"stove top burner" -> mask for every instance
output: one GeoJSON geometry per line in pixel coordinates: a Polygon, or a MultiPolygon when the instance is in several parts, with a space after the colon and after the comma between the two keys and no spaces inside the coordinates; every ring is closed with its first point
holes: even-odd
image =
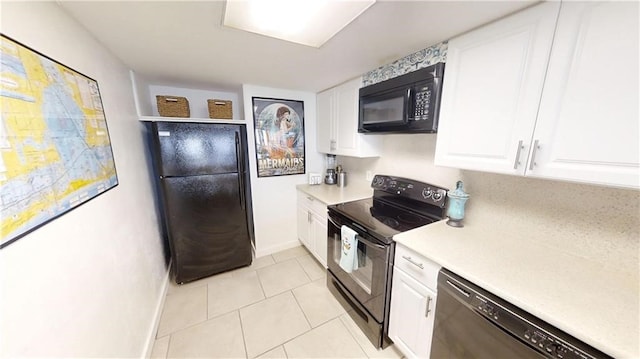
{"type": "Polygon", "coordinates": [[[409,213],[401,213],[397,215],[399,220],[408,224],[417,224],[421,223],[421,219],[419,216],[409,213]]]}
{"type": "Polygon", "coordinates": [[[395,219],[387,217],[381,216],[375,217],[384,224],[390,227],[395,229],[399,227],[400,223],[395,219]]]}
{"type": "Polygon", "coordinates": [[[366,228],[368,232],[388,242],[390,242],[393,235],[434,222],[439,219],[412,212],[408,210],[375,198],[369,198],[361,200],[353,201],[330,206],[330,210],[335,211],[349,218],[352,222],[357,224],[366,228]]]}
{"type": "Polygon", "coordinates": [[[446,189],[429,184],[405,178],[377,175],[373,179],[371,186],[374,190],[373,197],[329,206],[329,212],[337,212],[359,226],[366,228],[369,233],[383,240],[388,243],[392,242],[393,235],[412,229],[435,222],[444,218],[444,210],[446,202],[446,189]]]}

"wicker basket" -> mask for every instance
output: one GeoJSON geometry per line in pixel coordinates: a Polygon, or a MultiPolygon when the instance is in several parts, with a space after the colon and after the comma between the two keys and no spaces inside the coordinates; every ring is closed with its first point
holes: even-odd
{"type": "Polygon", "coordinates": [[[209,116],[210,118],[221,119],[233,119],[232,112],[232,101],[215,99],[207,100],[208,104],[209,116]]]}
{"type": "Polygon", "coordinates": [[[168,96],[156,96],[157,102],[158,111],[160,116],[167,117],[190,117],[190,111],[189,104],[188,100],[184,97],[168,96]]]}

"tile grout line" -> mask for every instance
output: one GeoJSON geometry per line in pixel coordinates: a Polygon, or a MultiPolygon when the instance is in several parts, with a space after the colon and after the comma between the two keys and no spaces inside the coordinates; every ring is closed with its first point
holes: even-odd
{"type": "Polygon", "coordinates": [[[245,335],[244,331],[244,327],[242,319],[239,308],[237,311],[237,314],[239,319],[241,330],[241,331],[243,342],[245,353],[245,358],[249,358],[245,335]]]}
{"type": "MultiPolygon", "coordinates": [[[[313,327],[305,332],[301,333],[294,337],[278,345],[267,350],[259,355],[257,356],[263,355],[279,346],[282,346],[288,359],[288,356],[285,345],[286,344],[291,342],[302,336],[303,336],[316,329],[317,329],[322,326],[326,325],[333,320],[337,320],[336,319],[342,323],[341,319],[340,321],[340,316],[338,316],[321,324],[314,328],[313,327]]],[[[354,337],[354,341],[360,347],[366,358],[370,358],[362,347],[354,337]]],[[[345,326],[346,329],[352,337],[353,337],[353,336],[350,330],[345,326]]]]}
{"type": "Polygon", "coordinates": [[[164,358],[166,359],[170,356],[168,356],[170,350],[172,335],[169,335],[169,339],[166,352],[165,353],[164,358]]]}
{"type": "MultiPolygon", "coordinates": [[[[265,300],[268,298],[264,289],[261,278],[258,272],[258,270],[256,270],[256,276],[258,280],[258,284],[260,285],[260,288],[262,292],[264,298],[260,301],[265,300]]],[[[256,303],[258,303],[257,301],[256,303]]]]}
{"type": "MultiPolygon", "coordinates": [[[[168,333],[164,337],[169,335],[169,344],[164,358],[168,358],[168,355],[172,337],[175,334],[181,331],[186,330],[232,312],[237,310],[240,321],[244,348],[245,348],[245,357],[249,359],[246,343],[246,339],[244,333],[244,328],[240,311],[242,309],[290,291],[309,326],[310,329],[285,342],[278,345],[260,354],[261,355],[282,345],[286,356],[289,357],[283,345],[309,332],[314,329],[311,324],[292,290],[312,283],[316,280],[320,280],[321,278],[315,279],[311,279],[311,276],[304,270],[304,266],[298,259],[303,257],[309,253],[294,257],[281,262],[276,262],[274,257],[270,255],[274,263],[268,265],[260,268],[253,270],[258,278],[258,282],[262,291],[264,298],[259,301],[252,303],[228,312],[219,314],[212,318],[209,318],[209,283],[204,283],[201,285],[193,286],[194,289],[199,287],[206,286],[206,305],[207,307],[205,320],[201,321],[168,333]],[[277,293],[270,297],[267,296],[258,272],[259,269],[263,269],[275,265],[279,264],[291,259],[295,259],[297,264],[303,269],[303,272],[308,281],[298,286],[291,288],[280,293],[277,293]]],[[[322,326],[335,319],[339,319],[340,315],[338,317],[328,320],[318,325],[318,327],[322,326]]],[[[167,293],[167,296],[177,293],[173,292],[174,293],[167,293]]],[[[230,279],[234,277],[229,277],[230,279]]]]}
{"type": "MultiPolygon", "coordinates": [[[[300,260],[300,258],[306,257],[304,256],[301,256],[296,258],[296,261],[297,259],[299,265],[303,268],[303,270],[307,276],[312,280],[310,281],[314,281],[315,280],[311,278],[311,275],[307,270],[305,266],[300,260]]],[[[313,258],[310,259],[315,262],[315,259],[313,258]]],[[[320,265],[321,268],[324,268],[322,267],[324,266],[320,265]]]]}
{"type": "MultiPolygon", "coordinates": [[[[271,297],[267,297],[265,292],[265,297],[262,301],[284,294],[288,291],[292,295],[309,326],[309,329],[290,339],[274,347],[270,348],[256,356],[257,357],[263,355],[279,346],[282,346],[288,359],[288,355],[284,345],[301,336],[306,334],[315,329],[311,324],[306,314],[302,308],[297,298],[293,292],[294,289],[313,283],[314,280],[311,279],[304,270],[304,266],[297,259],[303,256],[291,258],[291,259],[295,259],[298,264],[303,270],[303,271],[309,280],[310,281],[293,288],[291,288],[280,293],[275,294],[271,297]]],[[[319,327],[329,322],[329,320],[317,326],[319,327]]],[[[281,263],[274,260],[274,265],[281,263]]],[[[260,280],[259,281],[262,289],[262,284],[260,280]]],[[[339,315],[338,317],[332,319],[339,319],[339,315]]],[[[243,341],[244,339],[244,331],[243,333],[243,341]]],[[[248,357],[248,351],[247,353],[247,359],[248,357]]],[[[258,275],[259,279],[261,277],[258,275]]],[[[262,268],[269,267],[267,266],[262,268]]],[[[255,304],[260,302],[256,302],[255,304]]]]}
{"type": "Polygon", "coordinates": [[[346,313],[341,314],[338,318],[340,322],[357,344],[360,348],[367,358],[371,358],[364,347],[356,337],[354,333],[352,331],[346,324],[341,317],[345,315],[349,318],[349,313],[345,312],[346,313]]]}
{"type": "MultiPolygon", "coordinates": [[[[310,328],[310,330],[314,329],[314,328],[307,316],[307,315],[301,305],[292,288],[290,291],[300,310],[305,318],[306,321],[310,328]]],[[[308,332],[307,330],[305,333],[308,332]]]]}
{"type": "MultiPolygon", "coordinates": [[[[270,296],[267,296],[266,293],[263,287],[263,291],[265,295],[265,299],[271,298],[278,295],[292,290],[308,284],[314,282],[315,280],[310,277],[306,272],[303,265],[298,262],[297,257],[293,258],[287,259],[285,262],[288,261],[296,260],[296,263],[299,265],[308,281],[302,284],[296,286],[292,288],[286,289],[284,291],[276,293],[270,296]]],[[[277,262],[279,263],[275,263],[272,265],[276,265],[282,263],[284,262],[281,262],[277,262]]],[[[262,288],[262,283],[260,280],[260,282],[262,288]]],[[[318,278],[317,280],[321,279],[322,278],[318,278]]],[[[259,274],[258,277],[260,278],[259,274]]],[[[264,268],[259,268],[262,269],[264,268]]]]}

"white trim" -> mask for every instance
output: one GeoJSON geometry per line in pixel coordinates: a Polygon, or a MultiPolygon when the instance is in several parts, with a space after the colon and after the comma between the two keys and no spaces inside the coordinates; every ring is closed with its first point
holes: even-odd
{"type": "Polygon", "coordinates": [[[170,276],[171,260],[168,265],[166,274],[162,289],[160,292],[160,297],[157,304],[152,325],[151,330],[148,335],[146,341],[146,348],[143,354],[142,358],[148,359],[151,358],[153,347],[155,343],[155,338],[159,325],[163,309],[169,286],[170,276]]]}
{"type": "Polygon", "coordinates": [[[277,245],[265,248],[260,248],[260,250],[256,250],[255,252],[255,256],[256,258],[272,254],[284,250],[300,246],[303,244],[298,240],[296,239],[297,240],[287,242],[285,243],[280,243],[277,245]]]}

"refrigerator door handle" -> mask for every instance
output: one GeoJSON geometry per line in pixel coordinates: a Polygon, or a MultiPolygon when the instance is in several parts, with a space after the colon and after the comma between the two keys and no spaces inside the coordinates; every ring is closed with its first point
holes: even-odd
{"type": "Polygon", "coordinates": [[[238,132],[236,130],[235,135],[236,150],[237,162],[237,169],[239,181],[240,205],[243,210],[245,210],[245,206],[244,179],[244,171],[242,170],[244,163],[242,154],[242,150],[240,145],[240,141],[238,132]]]}

